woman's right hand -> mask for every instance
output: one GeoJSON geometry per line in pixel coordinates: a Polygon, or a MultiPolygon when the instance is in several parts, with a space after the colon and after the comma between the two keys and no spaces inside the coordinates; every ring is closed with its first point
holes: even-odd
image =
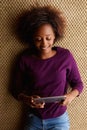
{"type": "Polygon", "coordinates": [[[40,98],[38,95],[28,96],[22,93],[20,95],[19,93],[18,99],[23,101],[24,103],[28,105],[32,108],[44,108],[45,103],[44,102],[42,103],[38,103],[33,100],[36,98],[40,98]]]}

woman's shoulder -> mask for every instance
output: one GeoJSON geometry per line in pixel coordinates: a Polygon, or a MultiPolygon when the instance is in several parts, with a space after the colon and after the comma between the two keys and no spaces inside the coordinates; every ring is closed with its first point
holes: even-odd
{"type": "Polygon", "coordinates": [[[19,62],[23,62],[28,59],[29,59],[30,56],[31,58],[31,52],[29,48],[27,48],[23,50],[17,55],[17,61],[19,62]]]}
{"type": "Polygon", "coordinates": [[[24,57],[27,58],[25,57],[30,57],[32,54],[31,50],[28,48],[27,48],[23,50],[19,53],[20,58],[24,57]]]}
{"type": "Polygon", "coordinates": [[[20,52],[20,56],[27,56],[31,55],[31,50],[28,48],[25,49],[20,52]]]}
{"type": "Polygon", "coordinates": [[[70,62],[73,62],[75,60],[73,54],[69,49],[60,47],[57,47],[57,50],[59,54],[60,58],[64,59],[70,62]]]}
{"type": "Polygon", "coordinates": [[[55,47],[58,53],[58,54],[63,55],[70,55],[71,53],[69,49],[63,47],[57,46],[59,47],[55,47]]]}

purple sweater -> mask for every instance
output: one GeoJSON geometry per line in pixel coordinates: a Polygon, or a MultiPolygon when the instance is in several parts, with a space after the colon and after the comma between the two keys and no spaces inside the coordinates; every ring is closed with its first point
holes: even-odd
{"type": "MultiPolygon", "coordinates": [[[[38,59],[29,55],[27,51],[23,53],[20,59],[16,76],[15,80],[16,79],[15,84],[17,89],[16,90],[17,94],[21,93],[19,92],[24,92],[28,95],[38,95],[42,97],[59,96],[63,95],[67,93],[68,85],[69,83],[72,89],[77,89],[79,92],[80,93],[82,92],[83,86],[79,72],[75,61],[72,55],[69,50],[62,48],[58,47],[54,47],[54,48],[57,52],[56,55],[50,58],[46,59],[38,59]]],[[[47,103],[43,109],[41,107],[40,109],[30,108],[29,111],[34,113],[36,115],[43,119],[54,118],[61,115],[65,112],[67,108],[65,106],[61,106],[57,104],[59,103],[47,103]]]]}

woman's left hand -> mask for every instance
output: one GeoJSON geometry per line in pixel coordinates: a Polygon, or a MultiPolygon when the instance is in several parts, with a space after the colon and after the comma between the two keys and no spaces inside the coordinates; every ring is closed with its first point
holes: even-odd
{"type": "Polygon", "coordinates": [[[69,93],[65,95],[66,97],[64,101],[62,103],[63,106],[66,106],[70,104],[75,98],[76,97],[79,95],[79,91],[75,89],[76,90],[74,90],[69,93]]]}

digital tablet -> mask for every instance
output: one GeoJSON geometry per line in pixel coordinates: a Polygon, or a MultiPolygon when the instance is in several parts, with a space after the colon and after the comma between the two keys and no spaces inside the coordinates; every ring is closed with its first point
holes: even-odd
{"type": "Polygon", "coordinates": [[[44,103],[42,102],[46,103],[59,102],[64,101],[66,97],[67,96],[54,96],[52,97],[45,97],[39,98],[35,98],[34,101],[38,103],[44,103]]]}

